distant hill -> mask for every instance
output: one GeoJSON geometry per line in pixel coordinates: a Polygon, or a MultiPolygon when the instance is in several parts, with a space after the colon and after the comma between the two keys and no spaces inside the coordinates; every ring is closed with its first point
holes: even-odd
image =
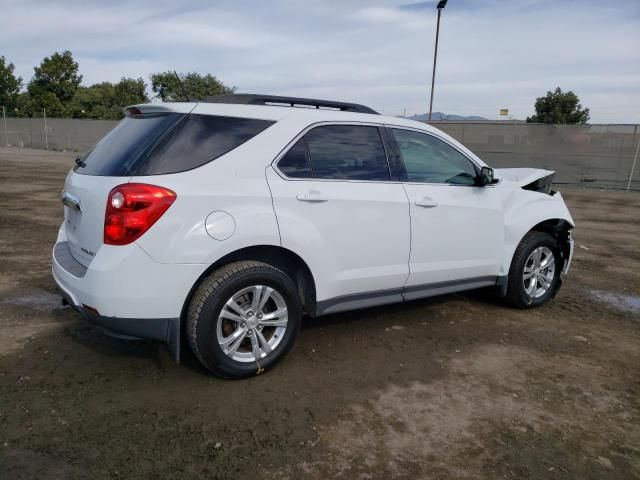
{"type": "MultiPolygon", "coordinates": [[[[453,121],[486,121],[489,119],[479,116],[469,116],[451,115],[440,112],[432,112],[432,121],[440,121],[444,120],[453,121]]],[[[417,121],[426,121],[428,117],[428,114],[421,114],[419,115],[415,115],[405,118],[417,121]]]]}

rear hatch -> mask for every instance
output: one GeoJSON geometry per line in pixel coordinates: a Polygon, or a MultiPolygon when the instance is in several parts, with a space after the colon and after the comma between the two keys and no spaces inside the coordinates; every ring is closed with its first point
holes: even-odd
{"type": "Polygon", "coordinates": [[[114,187],[127,182],[143,168],[143,164],[153,149],[187,114],[164,111],[145,113],[138,109],[124,119],[89,152],[77,160],[77,164],[66,178],[62,199],[64,206],[64,221],[71,254],[82,265],[87,267],[103,243],[105,213],[108,195],[114,187]]]}
{"type": "Polygon", "coordinates": [[[109,194],[114,187],[129,182],[136,176],[164,175],[182,172],[199,167],[232,150],[255,136],[275,122],[265,120],[224,116],[191,114],[196,104],[190,103],[171,104],[171,110],[161,105],[147,105],[128,108],[126,117],[87,154],[76,161],[76,165],[67,177],[62,195],[66,231],[72,256],[86,267],[103,244],[105,215],[109,194]]]}
{"type": "Polygon", "coordinates": [[[104,218],[105,214],[107,197],[112,188],[128,181],[128,178],[116,177],[108,177],[80,175],[71,171],[65,183],[63,195],[65,228],[71,254],[78,262],[87,267],[103,243],[104,218]]]}

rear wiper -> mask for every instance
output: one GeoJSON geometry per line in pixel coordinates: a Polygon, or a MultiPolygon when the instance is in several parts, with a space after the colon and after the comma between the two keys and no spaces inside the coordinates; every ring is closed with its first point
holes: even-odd
{"type": "Polygon", "coordinates": [[[82,168],[86,167],[86,163],[84,162],[80,156],[78,156],[77,158],[76,156],[75,163],[76,163],[78,167],[82,168]]]}

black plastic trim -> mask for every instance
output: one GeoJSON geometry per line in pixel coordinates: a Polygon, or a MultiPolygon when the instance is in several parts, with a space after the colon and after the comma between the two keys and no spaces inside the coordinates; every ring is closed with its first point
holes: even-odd
{"type": "Polygon", "coordinates": [[[95,314],[84,309],[81,309],[81,313],[86,320],[95,325],[107,334],[120,338],[135,339],[147,339],[160,341],[166,344],[169,351],[175,362],[179,364],[180,358],[180,318],[166,318],[150,319],[152,318],[139,319],[112,317],[107,317],[95,314]]]}
{"type": "Polygon", "coordinates": [[[489,286],[500,285],[500,276],[483,276],[472,278],[399,288],[340,296],[317,302],[315,312],[316,316],[389,304],[447,294],[489,286]]]}
{"type": "Polygon", "coordinates": [[[98,328],[106,334],[117,338],[133,340],[138,339],[148,339],[164,342],[175,363],[180,363],[180,318],[147,318],[141,319],[113,317],[108,317],[97,314],[75,304],[70,296],[64,290],[59,289],[64,303],[68,304],[86,320],[98,328]]]}
{"type": "Polygon", "coordinates": [[[209,103],[238,104],[253,105],[259,105],[280,104],[284,106],[294,107],[297,105],[308,107],[336,109],[337,110],[358,113],[374,114],[378,115],[379,113],[369,107],[359,104],[307,98],[267,95],[251,94],[223,94],[212,96],[207,98],[202,102],[209,103]]]}
{"type": "Polygon", "coordinates": [[[385,290],[340,296],[325,300],[316,303],[315,315],[318,316],[345,311],[354,310],[393,303],[399,303],[403,301],[402,293],[403,288],[385,290]]]}
{"type": "Polygon", "coordinates": [[[502,298],[506,297],[508,288],[508,275],[499,276],[496,284],[497,288],[498,295],[501,299],[502,298]]]}
{"type": "Polygon", "coordinates": [[[406,168],[398,147],[394,134],[388,126],[386,126],[381,129],[384,133],[384,137],[383,137],[389,152],[389,161],[392,174],[392,180],[403,182],[406,182],[408,178],[406,168]]]}

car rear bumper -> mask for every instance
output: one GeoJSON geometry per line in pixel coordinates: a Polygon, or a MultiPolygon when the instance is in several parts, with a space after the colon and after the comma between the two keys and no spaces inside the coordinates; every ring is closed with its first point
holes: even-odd
{"type": "Polygon", "coordinates": [[[80,305],[75,304],[71,295],[58,284],[59,289],[64,302],[70,306],[86,320],[108,335],[118,338],[130,340],[146,339],[160,341],[166,344],[169,351],[176,362],[180,360],[180,318],[154,319],[139,319],[112,317],[103,316],[80,305]]]}
{"type": "Polygon", "coordinates": [[[107,333],[122,338],[142,338],[165,342],[175,360],[179,360],[180,338],[180,318],[183,306],[191,289],[204,269],[203,265],[178,265],[157,263],[135,244],[119,247],[104,246],[98,251],[90,264],[86,267],[75,260],[70,253],[64,227],[62,227],[52,253],[52,274],[65,301],[88,321],[107,333]]]}

